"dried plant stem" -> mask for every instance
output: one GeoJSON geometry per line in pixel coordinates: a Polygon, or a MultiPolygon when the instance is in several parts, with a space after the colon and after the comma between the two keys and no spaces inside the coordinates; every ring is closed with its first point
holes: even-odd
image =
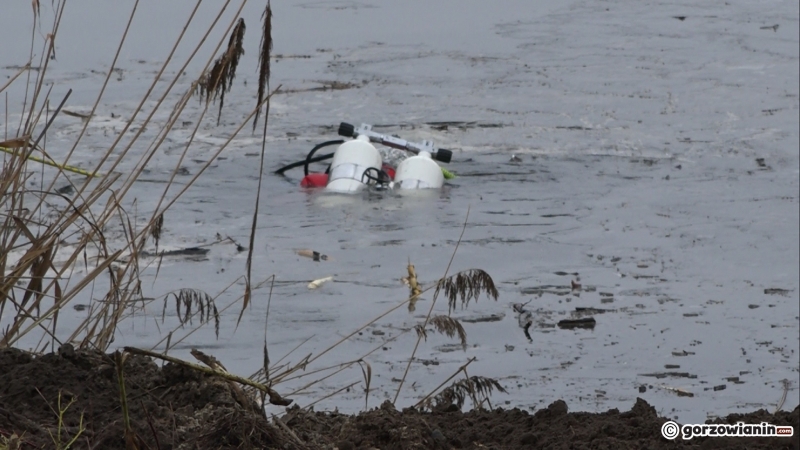
{"type": "MultiPolygon", "coordinates": [[[[117,47],[114,57],[92,108],[88,115],[91,117],[95,112],[103,96],[109,81],[115,69],[117,61],[121,52],[124,43],[127,37],[132,22],[140,0],[136,0],[130,14],[122,37],[117,47]]],[[[89,125],[89,121],[84,119],[82,128],[75,140],[74,144],[62,162],[64,166],[68,165],[71,158],[78,145],[85,133],[89,125]]],[[[45,190],[52,191],[59,177],[53,177],[49,187],[45,190]]],[[[98,167],[91,171],[91,178],[98,175],[98,167]]],[[[83,189],[78,189],[78,194],[76,198],[82,199],[83,193],[83,189]]],[[[88,178],[84,186],[88,186],[88,178]]],[[[65,175],[65,179],[70,180],[65,175]]]]}
{"type": "Polygon", "coordinates": [[[451,375],[439,385],[435,388],[421,400],[415,404],[415,407],[419,407],[423,404],[429,399],[436,394],[436,392],[456,377],[459,373],[463,372],[466,374],[466,367],[478,358],[472,356],[465,364],[461,366],[451,375]]]}
{"type": "MultiPolygon", "coordinates": [[[[192,21],[201,3],[198,1],[195,7],[168,55],[147,91],[122,129],[119,134],[106,153],[95,166],[95,170],[98,171],[112,154],[123,137],[132,125],[135,118],[143,108],[145,103],[163,75],[186,31],[189,25],[192,21]]],[[[179,78],[177,75],[164,92],[131,140],[127,147],[121,152],[111,166],[105,172],[111,174],[124,159],[131,148],[141,135],[179,78]]],[[[185,70],[195,53],[203,43],[205,38],[203,38],[185,64],[178,72],[179,75],[185,70]]],[[[79,191],[81,192],[88,187],[88,179],[79,191]]],[[[120,191],[119,196],[123,197],[126,191],[120,191]]],[[[210,33],[210,27],[207,33],[210,33]]]]}
{"type": "MultiPolygon", "coordinates": [[[[417,338],[415,345],[404,372],[392,403],[396,404],[398,398],[407,376],[423,336],[421,334],[417,336],[417,338]]],[[[464,223],[460,234],[442,279],[446,279],[463,237],[468,221],[470,211],[470,207],[468,207],[464,223]]],[[[434,296],[424,322],[423,321],[422,328],[425,329],[432,315],[435,304],[438,297],[438,289],[434,296]]]]}
{"type": "Polygon", "coordinates": [[[773,414],[775,414],[782,409],[784,405],[787,398],[788,392],[790,388],[790,383],[788,379],[781,380],[782,388],[782,395],[780,399],[777,404],[773,414]]]}
{"type": "MultiPolygon", "coordinates": [[[[412,298],[408,298],[368,322],[345,336],[312,358],[309,359],[302,364],[305,366],[312,363],[333,349],[337,347],[358,333],[379,320],[384,317],[407,304],[412,298]]],[[[273,378],[274,382],[277,383],[283,381],[288,374],[296,370],[297,366],[294,368],[289,370],[280,376],[273,378]]],[[[436,286],[430,286],[422,291],[423,293],[435,287],[436,286]]]]}
{"type": "Polygon", "coordinates": [[[281,379],[281,382],[286,382],[334,369],[339,369],[334,372],[322,378],[318,379],[295,391],[298,392],[306,389],[311,386],[324,380],[351,367],[382,348],[387,344],[396,340],[413,329],[409,329],[402,331],[395,336],[383,341],[378,345],[374,347],[369,351],[358,358],[347,362],[333,365],[326,367],[308,371],[295,376],[281,379]]]}
{"type": "MultiPolygon", "coordinates": [[[[252,295],[250,282],[251,278],[252,261],[260,200],[260,196],[263,178],[264,160],[266,144],[266,138],[268,126],[270,101],[272,94],[266,97],[266,111],[263,129],[261,146],[260,159],[259,175],[252,222],[249,239],[248,253],[246,263],[245,291],[243,305],[237,323],[237,328],[246,309],[252,295]]],[[[256,118],[261,108],[261,101],[256,110],[255,114],[256,118]]],[[[271,36],[264,37],[271,42],[271,36]]],[[[267,7],[267,11],[271,11],[268,2],[267,7]]],[[[266,342],[264,353],[266,354],[266,342]]],[[[265,28],[265,33],[268,32],[265,28]]],[[[269,59],[266,63],[269,64],[269,59]]]]}
{"type": "MultiPolygon", "coordinates": [[[[199,117],[196,121],[195,126],[174,169],[156,206],[153,213],[153,219],[162,213],[168,208],[161,209],[161,206],[170,188],[187,153],[208,110],[208,104],[207,103],[201,112],[199,117]]],[[[191,60],[214,28],[229,4],[231,0],[227,0],[204,35],[192,54],[180,70],[180,74],[185,70],[191,60]]],[[[169,132],[191,97],[192,91],[191,88],[176,106],[165,129],[169,132]]],[[[206,63],[204,71],[210,66],[213,60],[213,55],[217,52],[224,42],[224,36],[218,43],[213,53],[206,63]]],[[[228,30],[232,28],[236,18],[240,13],[246,2],[245,0],[229,25],[228,30]]]]}
{"type": "MultiPolygon", "coordinates": [[[[263,413],[263,409],[256,407],[252,399],[247,396],[240,386],[231,380],[227,380],[227,381],[237,400],[243,408],[257,412],[263,413]]],[[[208,355],[196,349],[192,349],[191,352],[192,356],[210,368],[223,373],[230,373],[216,358],[211,355],[208,355]]]]}
{"type": "Polygon", "coordinates": [[[305,442],[298,437],[295,432],[284,423],[278,417],[273,414],[273,422],[280,428],[295,440],[296,444],[298,444],[301,448],[306,446],[305,442]]]}
{"type": "Polygon", "coordinates": [[[314,406],[314,405],[331,397],[338,394],[343,391],[348,390],[360,382],[354,382],[341,388],[327,395],[320,398],[309,404],[305,406],[305,409],[309,409],[314,406]]]}
{"type": "Polygon", "coordinates": [[[218,376],[230,381],[234,381],[241,384],[253,387],[269,395],[271,404],[282,406],[287,406],[292,403],[292,400],[284,398],[270,387],[252,380],[229,373],[216,370],[192,363],[159,353],[132,347],[124,347],[124,351],[128,353],[143,355],[177,364],[210,375],[218,376]]]}
{"type": "Polygon", "coordinates": [[[130,417],[124,377],[124,363],[128,356],[117,351],[114,356],[114,360],[116,367],[117,376],[120,399],[123,418],[124,431],[124,435],[127,449],[136,449],[135,436],[130,423],[130,417]]]}
{"type": "MultiPolygon", "coordinates": [[[[179,344],[206,324],[202,323],[193,329],[176,341],[171,344],[173,346],[179,344]]],[[[214,297],[213,297],[214,302],[224,293],[242,279],[241,275],[235,279],[214,297]]],[[[233,306],[243,298],[240,296],[219,310],[220,315],[233,306]]],[[[168,337],[164,337],[151,347],[151,351],[153,351],[166,341],[168,337]]],[[[170,332],[173,333],[179,329],[183,325],[178,325],[170,332]]],[[[195,311],[192,316],[193,317],[199,313],[199,311],[195,311]]]]}
{"type": "MultiPolygon", "coordinates": [[[[14,75],[1,87],[0,88],[0,93],[1,93],[9,86],[21,75],[26,72],[30,70],[30,63],[28,63],[23,67],[14,75]]],[[[6,112],[6,117],[8,117],[8,115],[6,112]]],[[[7,122],[6,125],[7,127],[7,122]]]]}

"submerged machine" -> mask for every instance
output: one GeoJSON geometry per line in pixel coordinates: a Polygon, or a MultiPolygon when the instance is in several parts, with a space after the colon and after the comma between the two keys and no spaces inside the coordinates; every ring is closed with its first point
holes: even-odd
{"type": "Polygon", "coordinates": [[[436,162],[449,163],[452,157],[452,150],[435,147],[433,143],[426,140],[418,143],[407,141],[395,136],[386,135],[375,132],[370,124],[362,124],[357,128],[350,124],[342,122],[339,127],[338,135],[352,139],[328,141],[315,146],[302,161],[290,164],[276,171],[279,175],[292,168],[304,166],[304,176],[300,186],[312,188],[318,187],[333,192],[347,193],[360,191],[367,188],[411,190],[418,189],[437,189],[442,187],[446,177],[453,176],[436,162]],[[332,159],[325,173],[309,173],[309,164],[332,159]],[[333,153],[319,156],[314,156],[319,149],[333,145],[339,145],[333,153]],[[390,150],[381,151],[372,144],[379,144],[390,149],[400,150],[399,154],[390,150]]]}

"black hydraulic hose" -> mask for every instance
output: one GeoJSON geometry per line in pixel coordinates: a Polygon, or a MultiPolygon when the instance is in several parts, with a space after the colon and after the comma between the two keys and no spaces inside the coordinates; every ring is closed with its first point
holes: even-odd
{"type": "Polygon", "coordinates": [[[364,178],[367,178],[367,180],[375,182],[379,186],[384,186],[391,182],[391,177],[384,170],[373,167],[369,167],[363,172],[361,182],[365,184],[364,182],[364,178]],[[371,175],[374,171],[375,175],[371,175]]]}
{"type": "Polygon", "coordinates": [[[330,140],[332,141],[327,141],[317,145],[309,152],[306,158],[304,166],[304,175],[308,176],[309,172],[308,171],[308,165],[312,162],[311,160],[313,156],[316,151],[327,146],[343,144],[345,140],[330,140]]]}
{"type": "Polygon", "coordinates": [[[306,165],[308,163],[312,163],[322,161],[329,159],[333,157],[333,153],[317,156],[308,160],[305,159],[297,162],[292,163],[281,168],[275,171],[274,173],[280,175],[289,170],[298,167],[306,165]]]}
{"type": "Polygon", "coordinates": [[[341,144],[345,141],[342,140],[334,140],[330,141],[327,141],[317,145],[310,151],[304,160],[289,164],[275,171],[276,174],[282,174],[288,170],[301,166],[304,166],[304,175],[308,176],[308,165],[311,163],[322,161],[333,157],[333,153],[322,155],[317,157],[313,157],[314,153],[320,149],[327,146],[341,144]]]}

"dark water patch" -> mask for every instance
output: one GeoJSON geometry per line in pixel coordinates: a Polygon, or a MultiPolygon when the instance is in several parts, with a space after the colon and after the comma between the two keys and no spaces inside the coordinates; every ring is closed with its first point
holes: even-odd
{"type": "Polygon", "coordinates": [[[318,86],[307,88],[283,89],[277,90],[275,94],[289,94],[309,92],[314,92],[335,91],[362,88],[366,83],[366,79],[361,83],[344,82],[333,80],[331,81],[315,81],[321,86],[318,86]]]}
{"type": "Polygon", "coordinates": [[[536,169],[526,172],[504,172],[500,171],[488,172],[476,172],[466,173],[460,172],[457,177],[464,178],[477,177],[510,176],[522,176],[533,175],[537,173],[536,169]]]}
{"type": "Polygon", "coordinates": [[[191,247],[187,248],[157,252],[143,251],[139,252],[139,256],[146,257],[161,257],[184,256],[193,258],[206,256],[210,252],[210,248],[191,247]]]}
{"type": "Polygon", "coordinates": [[[769,295],[774,295],[789,296],[789,295],[793,290],[777,288],[766,288],[768,289],[764,289],[764,294],[769,295]]]}
{"type": "Polygon", "coordinates": [[[649,377],[653,377],[658,379],[669,378],[681,378],[696,379],[698,375],[691,374],[687,372],[678,372],[671,371],[667,372],[649,373],[641,374],[638,376],[649,377]]]}
{"type": "Polygon", "coordinates": [[[596,320],[592,317],[587,318],[573,319],[565,319],[558,322],[557,326],[562,329],[593,329],[596,325],[596,320]]]}
{"type": "Polygon", "coordinates": [[[464,347],[460,344],[445,344],[438,346],[434,347],[434,350],[439,352],[446,353],[461,351],[464,351],[464,347]]]}
{"type": "Polygon", "coordinates": [[[539,295],[547,293],[551,294],[560,295],[567,295],[572,291],[571,286],[567,285],[542,285],[538,286],[524,288],[520,291],[524,295],[539,295]]]}
{"type": "Polygon", "coordinates": [[[608,309],[589,307],[575,307],[575,314],[577,315],[600,314],[612,312],[617,312],[617,309],[608,309]]]}
{"type": "Polygon", "coordinates": [[[397,239],[393,240],[387,240],[375,242],[369,245],[374,246],[378,246],[382,247],[387,246],[397,246],[401,245],[406,242],[405,240],[401,239],[397,239]]]}
{"type": "Polygon", "coordinates": [[[480,122],[476,121],[472,122],[456,121],[439,121],[435,122],[427,122],[425,123],[433,129],[439,131],[446,131],[451,128],[455,128],[464,131],[473,128],[502,128],[508,126],[507,124],[494,122],[480,122]]]}
{"type": "MultiPolygon", "coordinates": [[[[484,245],[491,244],[518,244],[531,241],[533,240],[531,239],[509,238],[493,237],[492,238],[488,238],[469,240],[462,240],[461,243],[464,244],[484,245]]],[[[455,245],[458,241],[451,240],[447,240],[444,242],[448,245],[455,245]]]]}
{"type": "Polygon", "coordinates": [[[396,223],[386,223],[382,224],[378,224],[370,226],[371,229],[382,231],[395,231],[402,230],[405,228],[401,225],[396,223]]]}
{"type": "Polygon", "coordinates": [[[517,224],[497,223],[491,222],[489,223],[475,224],[472,226],[476,228],[485,227],[522,227],[533,226],[537,227],[542,226],[550,226],[557,225],[554,223],[525,223],[517,224]]]}
{"type": "Polygon", "coordinates": [[[586,131],[590,131],[594,128],[590,128],[581,126],[557,126],[554,128],[558,129],[571,130],[586,131]]]}
{"type": "Polygon", "coordinates": [[[489,314],[491,315],[477,316],[459,318],[458,320],[463,323],[476,323],[493,322],[497,322],[503,320],[506,314],[489,314]]]}

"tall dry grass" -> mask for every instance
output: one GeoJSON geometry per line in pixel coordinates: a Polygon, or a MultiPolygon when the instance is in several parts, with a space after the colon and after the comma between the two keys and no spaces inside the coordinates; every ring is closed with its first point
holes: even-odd
{"type": "MultiPolygon", "coordinates": [[[[201,3],[196,5],[155,77],[117,135],[89,169],[82,170],[84,178],[76,182],[66,175],[74,171],[69,162],[85,135],[90,120],[86,120],[63,161],[53,161],[44,142],[50,125],[68,99],[52,99],[46,81],[66,1],[54,1],[55,19],[42,41],[32,32],[29,59],[19,66],[23,67],[0,88],[24,90],[26,96],[15,135],[0,143],[5,154],[0,179],[0,320],[0,348],[18,346],[27,335],[42,336],[34,350],[39,351],[69,343],[81,348],[109,349],[119,324],[152,300],[143,294],[140,256],[148,242],[158,245],[167,212],[190,188],[251,119],[254,131],[264,109],[263,136],[266,136],[271,94],[269,88],[272,18],[271,3],[267,2],[262,18],[257,104],[193,177],[175,192],[174,180],[211,105],[218,101],[218,116],[222,111],[225,95],[231,88],[240,58],[244,56],[243,37],[247,26],[240,15],[248,0],[243,0],[228,25],[219,23],[231,0],[221,3],[217,16],[171,79],[165,73],[201,3]],[[125,207],[129,194],[183,113],[193,95],[205,100],[186,144],[145,226],[137,226],[125,207]],[[177,102],[170,104],[166,100],[213,30],[223,26],[225,32],[201,70],[177,102]],[[71,330],[58,330],[59,312],[77,298],[95,298],[85,319],[71,330]],[[32,173],[41,172],[41,164],[50,164],[57,170],[48,173],[38,190],[28,184],[32,173]],[[104,233],[112,224],[122,229],[124,240],[111,242],[104,233]],[[54,191],[54,186],[67,182],[75,192],[71,197],[54,191]],[[155,105],[133,130],[132,124],[142,113],[146,101],[155,105]],[[169,111],[169,119],[163,124],[152,123],[157,111],[169,111]],[[124,162],[135,162],[134,169],[125,175],[115,171],[124,162]],[[33,55],[36,44],[43,46],[40,61],[34,67],[33,55]],[[147,126],[158,127],[153,139],[142,138],[147,126]],[[154,96],[155,86],[167,84],[161,96],[154,96]],[[131,152],[133,146],[147,149],[141,154],[131,152]],[[86,274],[77,277],[75,268],[82,267],[86,274]],[[131,136],[126,145],[121,143],[122,135],[131,136]],[[51,101],[60,105],[50,112],[51,101]]],[[[363,380],[366,408],[369,404],[373,370],[368,357],[391,341],[416,333],[416,342],[393,401],[398,398],[419,346],[432,333],[440,333],[467,345],[467,332],[450,314],[459,299],[464,308],[483,293],[496,300],[498,295],[490,275],[479,269],[449,275],[450,264],[443,275],[425,288],[417,279],[417,273],[409,261],[409,297],[317,353],[288,362],[299,351],[299,346],[275,362],[270,362],[265,331],[263,368],[247,380],[213,368],[203,369],[259,390],[263,401],[284,405],[288,401],[273,389],[300,385],[282,394],[288,397],[305,391],[346,370],[359,370],[363,380]],[[435,292],[425,320],[350,360],[319,367],[320,358],[343,345],[356,334],[405,306],[412,310],[418,299],[427,292],[435,292]],[[434,307],[441,292],[448,300],[447,313],[437,313],[434,307]]],[[[215,296],[185,286],[164,296],[164,308],[173,303],[182,327],[194,327],[177,340],[173,330],[165,332],[163,338],[152,347],[163,351],[128,350],[183,363],[165,353],[203,326],[213,323],[219,333],[219,316],[238,303],[241,307],[239,319],[249,303],[253,292],[271,279],[256,283],[251,280],[252,249],[257,222],[265,149],[262,139],[259,188],[254,200],[253,219],[245,273],[215,296]],[[246,288],[236,300],[223,308],[216,307],[217,297],[243,280],[246,288]]],[[[503,388],[494,380],[467,375],[469,361],[419,402],[420,407],[449,402],[461,407],[467,397],[479,408],[493,390],[503,388]],[[443,387],[461,373],[465,376],[447,388],[443,387]]],[[[126,28],[122,31],[116,53],[87,118],[93,116],[100,104],[137,11],[138,0],[133,5],[126,28]]],[[[312,405],[359,383],[353,383],[314,401],[312,405]]],[[[34,7],[33,24],[42,27],[38,9],[34,7]]],[[[6,111],[6,129],[11,125],[6,111]]]]}
{"type": "MultiPolygon", "coordinates": [[[[48,128],[68,99],[52,99],[48,81],[48,66],[54,55],[61,18],[68,6],[64,0],[53,2],[54,19],[48,30],[43,30],[38,2],[34,2],[29,60],[19,64],[22,68],[0,88],[0,95],[9,88],[25,94],[21,111],[11,111],[21,117],[19,124],[10,123],[10,112],[5,113],[5,127],[12,135],[0,142],[3,158],[0,180],[0,312],[0,348],[17,346],[25,336],[41,335],[36,351],[70,342],[78,346],[106,350],[113,340],[118,323],[134,313],[136,307],[150,301],[142,293],[140,254],[149,241],[157,244],[166,213],[198,179],[241,130],[269,101],[269,95],[263,95],[248,116],[189,182],[176,189],[175,177],[194,140],[198,128],[210,105],[217,101],[221,111],[225,92],[229,91],[242,50],[244,21],[239,17],[247,1],[241,2],[230,23],[224,25],[220,20],[232,2],[221,3],[215,18],[174,76],[167,76],[166,71],[186,30],[194,21],[200,2],[195,5],[162,65],[120,131],[90,168],[79,171],[68,164],[85,135],[90,120],[85,120],[64,159],[56,162],[51,158],[45,145],[48,128]],[[155,207],[144,226],[137,225],[125,207],[131,190],[178,121],[192,95],[204,94],[206,102],[195,120],[195,127],[155,207]],[[225,32],[193,83],[173,105],[167,102],[168,95],[177,89],[179,79],[213,31],[222,28],[225,32]],[[76,298],[95,298],[85,320],[72,330],[58,330],[59,311],[76,298]],[[123,230],[123,242],[111,244],[106,232],[112,225],[123,230]],[[153,116],[160,111],[169,111],[169,120],[163,124],[153,123],[153,116]],[[135,163],[134,169],[125,175],[115,171],[123,161],[135,163]],[[57,192],[54,187],[66,182],[75,194],[68,196],[57,192]],[[40,187],[32,188],[28,182],[33,174],[41,174],[40,187]],[[148,126],[158,128],[154,138],[144,139],[143,132],[148,126]],[[36,66],[33,55],[37,45],[42,47],[40,60],[36,66]],[[146,102],[156,103],[142,120],[141,116],[146,102]],[[154,96],[155,86],[168,86],[159,97],[154,96]],[[230,44],[214,62],[227,38],[230,44]],[[143,153],[133,154],[131,148],[147,148],[143,153]],[[42,164],[53,166],[55,171],[42,171],[42,164]],[[84,269],[86,275],[76,276],[76,268],[84,269]],[[50,105],[62,102],[54,111],[50,105]],[[135,119],[139,130],[131,128],[135,119]],[[131,138],[122,144],[122,136],[131,138]]],[[[210,296],[179,290],[173,296],[187,314],[191,303],[204,312],[202,322],[218,321],[218,313],[210,296]]],[[[87,117],[92,117],[102,100],[139,5],[138,0],[133,5],[126,28],[122,31],[114,58],[87,117]]]]}

